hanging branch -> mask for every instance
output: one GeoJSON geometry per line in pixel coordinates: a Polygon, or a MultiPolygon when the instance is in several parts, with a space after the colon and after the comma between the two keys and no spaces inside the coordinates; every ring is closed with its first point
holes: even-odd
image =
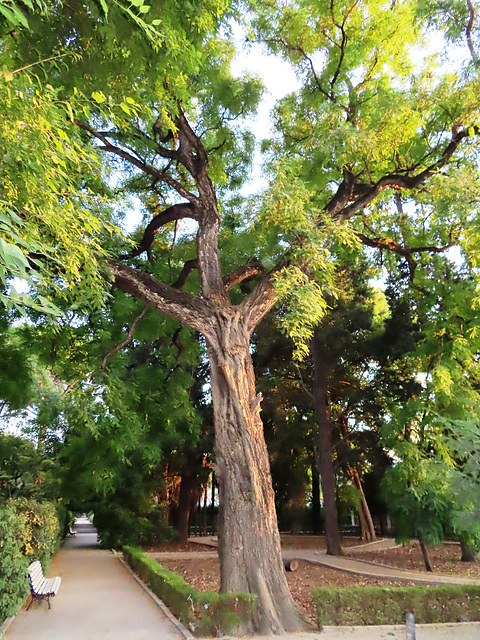
{"type": "Polygon", "coordinates": [[[139,315],[135,318],[127,332],[125,339],[121,343],[117,345],[110,351],[106,354],[103,360],[101,368],[102,371],[105,371],[107,360],[114,354],[119,351],[128,344],[132,341],[134,332],[137,324],[145,315],[150,305],[146,305],[139,315]]]}

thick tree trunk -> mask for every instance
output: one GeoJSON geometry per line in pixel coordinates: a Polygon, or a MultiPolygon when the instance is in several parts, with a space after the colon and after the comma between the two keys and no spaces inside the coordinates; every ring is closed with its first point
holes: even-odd
{"type": "Polygon", "coordinates": [[[343,553],[338,525],[336,502],[336,486],[331,443],[331,425],[328,415],[327,386],[327,369],[322,357],[321,350],[315,335],[311,343],[311,352],[314,369],[314,384],[313,393],[318,425],[318,438],[316,455],[321,481],[325,522],[325,530],[327,550],[328,555],[342,555],[343,553]]]}
{"type": "Polygon", "coordinates": [[[221,571],[221,593],[247,591],[257,595],[257,603],[253,620],[245,620],[241,632],[255,631],[266,634],[277,634],[304,629],[305,625],[297,610],[288,588],[282,559],[268,455],[260,415],[261,395],[257,396],[255,390],[253,365],[250,357],[248,335],[239,318],[226,317],[226,313],[218,321],[217,334],[219,338],[217,344],[208,344],[208,352],[211,368],[211,381],[215,420],[216,475],[219,489],[218,547],[221,571]]]}

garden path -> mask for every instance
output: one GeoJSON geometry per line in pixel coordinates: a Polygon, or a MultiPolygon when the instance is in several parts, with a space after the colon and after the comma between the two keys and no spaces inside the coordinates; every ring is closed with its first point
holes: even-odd
{"type": "Polygon", "coordinates": [[[171,614],[166,614],[134,579],[115,554],[99,547],[95,530],[86,517],[76,521],[74,528],[78,533],[67,540],[52,561],[48,576],[61,576],[62,582],[58,595],[50,600],[52,609],[48,610],[46,602],[33,603],[28,612],[24,606],[4,635],[2,640],[92,640],[180,640],[184,638],[170,618],[171,614]]]}

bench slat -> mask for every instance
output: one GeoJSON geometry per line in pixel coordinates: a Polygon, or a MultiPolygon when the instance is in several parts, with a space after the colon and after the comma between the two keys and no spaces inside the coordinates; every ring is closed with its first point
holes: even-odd
{"type": "Polygon", "coordinates": [[[44,576],[40,561],[32,562],[28,568],[31,591],[33,596],[46,597],[51,595],[55,596],[58,591],[61,583],[61,578],[59,577],[47,578],[44,576]]]}

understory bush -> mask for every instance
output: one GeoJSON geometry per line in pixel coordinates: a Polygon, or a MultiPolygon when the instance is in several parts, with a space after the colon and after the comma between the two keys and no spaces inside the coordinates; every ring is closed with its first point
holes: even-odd
{"type": "Polygon", "coordinates": [[[166,569],[153,559],[145,554],[139,549],[131,547],[123,547],[123,555],[130,566],[165,604],[174,615],[197,636],[217,636],[231,633],[243,622],[252,618],[255,604],[255,596],[249,593],[229,594],[220,594],[212,592],[198,592],[177,574],[166,569]]]}
{"type": "Polygon", "coordinates": [[[15,512],[11,507],[3,505],[0,511],[0,624],[7,618],[14,615],[26,597],[28,592],[27,569],[30,560],[22,554],[23,536],[23,522],[16,516],[15,512]]]}
{"type": "Polygon", "coordinates": [[[9,616],[14,615],[28,594],[27,566],[35,560],[40,560],[45,573],[47,573],[51,559],[58,549],[61,542],[61,536],[62,530],[55,505],[48,502],[38,502],[32,499],[22,498],[8,500],[2,507],[0,511],[0,623],[9,616]]]}
{"type": "Polygon", "coordinates": [[[171,540],[175,535],[174,530],[166,524],[164,505],[155,505],[147,512],[141,515],[118,503],[113,502],[95,506],[94,523],[103,546],[110,548],[119,549],[126,545],[132,546],[145,545],[150,546],[171,540]]]}
{"type": "Polygon", "coordinates": [[[318,624],[320,629],[325,625],[366,625],[405,624],[406,613],[413,613],[416,623],[429,623],[466,622],[480,620],[480,585],[446,585],[437,587],[433,586],[381,587],[355,587],[346,589],[342,588],[318,587],[312,590],[317,613],[318,624]]]}

